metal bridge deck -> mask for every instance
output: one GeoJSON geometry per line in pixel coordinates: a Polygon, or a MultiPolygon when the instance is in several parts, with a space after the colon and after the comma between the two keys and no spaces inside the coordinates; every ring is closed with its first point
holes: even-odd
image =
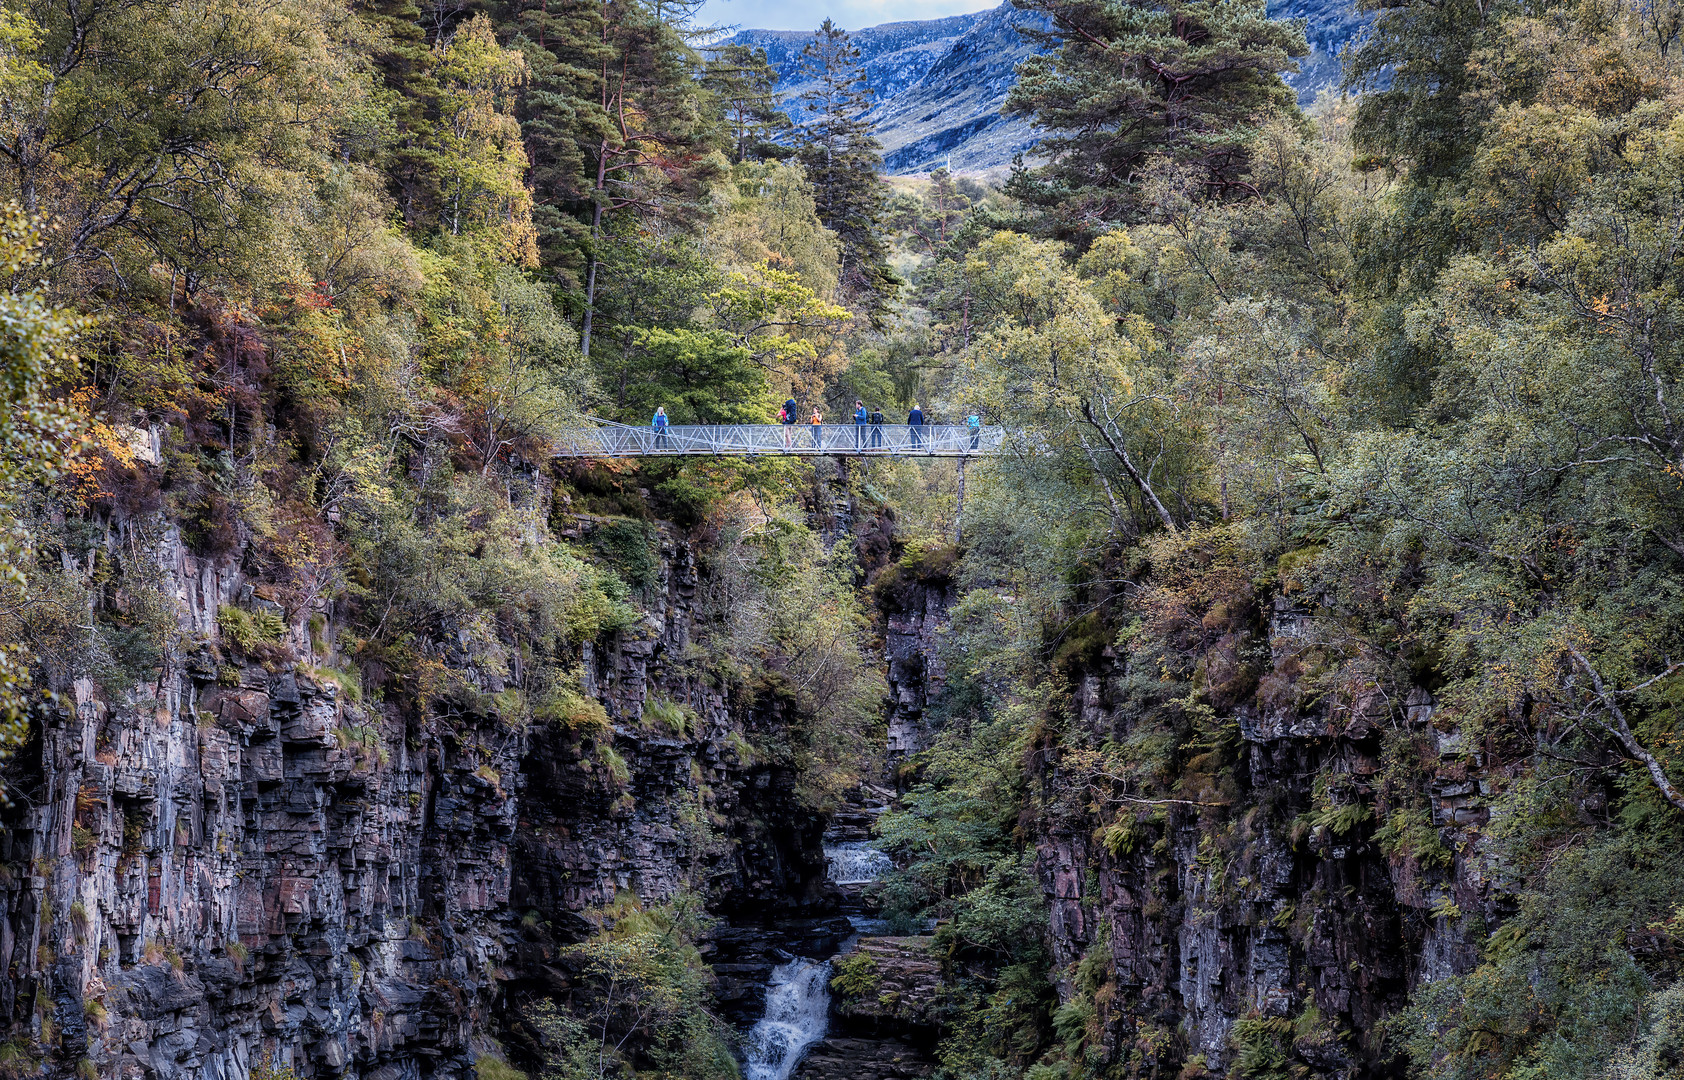
{"type": "Polygon", "coordinates": [[[805,425],[673,425],[660,435],[651,427],[596,421],[593,426],[574,429],[557,442],[556,456],[582,458],[670,456],[726,456],[963,457],[999,454],[1004,438],[1004,429],[984,426],[976,432],[962,425],[859,425],[849,424],[805,425]]]}

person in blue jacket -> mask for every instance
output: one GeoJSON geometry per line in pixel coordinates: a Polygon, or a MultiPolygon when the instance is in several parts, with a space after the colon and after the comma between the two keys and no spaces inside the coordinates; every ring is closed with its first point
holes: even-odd
{"type": "Polygon", "coordinates": [[[853,415],[855,430],[856,449],[863,449],[865,442],[865,427],[868,421],[868,412],[861,399],[856,399],[855,408],[853,415]]]}
{"type": "Polygon", "coordinates": [[[924,423],[924,414],[915,402],[909,413],[907,422],[909,429],[911,448],[915,450],[922,446],[922,427],[924,423]]]}
{"type": "Polygon", "coordinates": [[[979,447],[981,422],[978,414],[974,412],[966,417],[966,425],[969,431],[970,439],[970,451],[976,451],[979,447]]]}
{"type": "Polygon", "coordinates": [[[667,447],[666,434],[668,426],[668,418],[664,410],[664,406],[659,406],[656,411],[652,420],[652,424],[656,437],[656,446],[659,450],[667,447]]]}

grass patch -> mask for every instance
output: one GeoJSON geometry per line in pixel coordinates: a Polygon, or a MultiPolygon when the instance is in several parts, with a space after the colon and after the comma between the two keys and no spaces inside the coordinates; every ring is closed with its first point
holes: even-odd
{"type": "Polygon", "coordinates": [[[267,611],[250,611],[231,605],[224,605],[219,608],[217,622],[225,640],[241,653],[249,653],[262,647],[278,643],[287,628],[279,616],[267,611]]]}

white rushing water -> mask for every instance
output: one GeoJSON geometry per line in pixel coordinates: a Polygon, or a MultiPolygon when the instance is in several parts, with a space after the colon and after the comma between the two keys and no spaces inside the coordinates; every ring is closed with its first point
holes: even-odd
{"type": "Polygon", "coordinates": [[[767,989],[765,1016],[750,1030],[744,1045],[746,1080],[787,1080],[808,1047],[824,1036],[830,998],[829,985],[831,966],[828,962],[797,958],[774,968],[767,989]]]}
{"type": "Polygon", "coordinates": [[[877,849],[868,841],[847,841],[834,844],[826,844],[823,849],[828,862],[827,876],[832,882],[843,885],[871,883],[880,880],[883,875],[893,868],[893,862],[889,855],[877,849]]]}

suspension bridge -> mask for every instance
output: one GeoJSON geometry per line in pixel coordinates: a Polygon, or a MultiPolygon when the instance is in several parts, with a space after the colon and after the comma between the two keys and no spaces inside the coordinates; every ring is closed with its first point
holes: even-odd
{"type": "Polygon", "coordinates": [[[1004,428],[986,426],[975,429],[962,425],[849,424],[673,425],[661,430],[648,426],[627,425],[595,419],[566,433],[556,444],[555,456],[571,458],[604,458],[686,456],[932,457],[961,458],[999,454],[1004,444],[1004,428]]]}

